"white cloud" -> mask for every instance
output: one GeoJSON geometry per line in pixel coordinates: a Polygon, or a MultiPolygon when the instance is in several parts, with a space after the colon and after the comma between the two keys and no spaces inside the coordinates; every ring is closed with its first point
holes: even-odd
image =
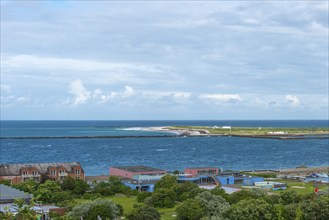
{"type": "Polygon", "coordinates": [[[202,94],[198,96],[199,98],[199,99],[207,101],[212,101],[216,103],[235,103],[241,101],[242,101],[242,99],[239,94],[202,94]]]}
{"type": "Polygon", "coordinates": [[[82,80],[77,79],[77,80],[71,82],[69,88],[69,92],[75,96],[75,99],[73,105],[85,104],[88,100],[90,97],[90,92],[86,89],[81,81],[82,80]]]}
{"type": "Polygon", "coordinates": [[[291,104],[291,105],[295,107],[300,105],[301,103],[298,97],[293,95],[286,95],[286,97],[285,97],[287,102],[291,104]]]}
{"type": "Polygon", "coordinates": [[[31,100],[27,97],[22,96],[17,98],[16,97],[16,101],[19,103],[27,103],[31,100]]]}
{"type": "Polygon", "coordinates": [[[125,90],[123,94],[122,93],[122,97],[127,98],[133,96],[135,94],[135,90],[131,87],[126,85],[125,88],[125,90]]]}

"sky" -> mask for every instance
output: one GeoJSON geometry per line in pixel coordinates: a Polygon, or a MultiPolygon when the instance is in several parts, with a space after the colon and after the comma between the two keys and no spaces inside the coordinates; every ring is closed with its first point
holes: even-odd
{"type": "Polygon", "coordinates": [[[328,119],[328,1],[151,1],[5,1],[1,0],[1,120],[205,120],[328,119]]]}

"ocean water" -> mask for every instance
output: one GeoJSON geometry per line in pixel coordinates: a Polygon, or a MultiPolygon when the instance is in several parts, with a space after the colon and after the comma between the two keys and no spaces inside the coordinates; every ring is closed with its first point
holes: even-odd
{"type": "Polygon", "coordinates": [[[169,135],[165,133],[145,131],[142,127],[180,125],[193,125],[222,126],[231,124],[233,126],[268,127],[328,127],[328,121],[323,120],[315,121],[179,121],[1,121],[0,158],[0,163],[31,163],[77,161],[81,163],[87,175],[93,175],[108,174],[109,166],[136,165],[145,165],[170,170],[182,170],[187,167],[210,166],[239,170],[292,168],[302,164],[309,166],[329,166],[329,139],[278,140],[272,139],[261,139],[234,137],[160,137],[138,138],[97,138],[97,136],[152,136],[169,135]],[[4,137],[43,137],[49,137],[45,139],[16,139],[4,137]],[[78,138],[80,136],[94,136],[94,138],[78,138]],[[66,136],[73,136],[78,137],[73,139],[66,136]]]}

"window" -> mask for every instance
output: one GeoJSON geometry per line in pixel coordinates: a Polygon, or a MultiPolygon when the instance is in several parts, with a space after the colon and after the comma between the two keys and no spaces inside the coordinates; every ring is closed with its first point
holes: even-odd
{"type": "Polygon", "coordinates": [[[23,171],[22,173],[23,175],[27,175],[28,174],[27,171],[23,171]]]}
{"type": "Polygon", "coordinates": [[[80,170],[78,169],[75,170],[76,175],[80,175],[80,170]]]}
{"type": "Polygon", "coordinates": [[[50,173],[50,175],[55,176],[56,174],[56,170],[51,170],[50,173]]]}
{"type": "Polygon", "coordinates": [[[32,171],[32,175],[37,175],[38,173],[38,171],[32,171]]]}

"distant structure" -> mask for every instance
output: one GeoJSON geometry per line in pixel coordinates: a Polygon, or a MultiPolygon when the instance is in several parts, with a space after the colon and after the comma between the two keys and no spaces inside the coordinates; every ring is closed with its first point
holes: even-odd
{"type": "Polygon", "coordinates": [[[201,175],[218,175],[219,171],[219,168],[207,167],[195,167],[193,168],[186,168],[184,171],[185,174],[191,174],[192,176],[201,175]]]}
{"type": "Polygon", "coordinates": [[[29,179],[33,179],[34,181],[39,182],[44,179],[48,179],[60,181],[64,179],[67,175],[73,178],[78,179],[84,180],[85,178],[84,170],[83,169],[79,162],[65,162],[63,163],[45,163],[23,164],[0,164],[0,180],[10,180],[11,184],[15,184],[23,182],[29,179]]]}

